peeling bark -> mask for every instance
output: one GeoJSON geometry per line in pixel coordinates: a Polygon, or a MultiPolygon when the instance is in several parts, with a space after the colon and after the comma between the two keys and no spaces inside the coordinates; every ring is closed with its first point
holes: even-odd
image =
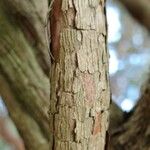
{"type": "Polygon", "coordinates": [[[62,17],[61,6],[61,2],[62,4],[61,0],[54,0],[53,5],[53,9],[51,10],[50,19],[50,32],[51,30],[50,34],[52,38],[51,39],[50,47],[53,58],[54,56],[55,61],[58,61],[60,45],[60,40],[61,24],[62,17]]]}
{"type": "Polygon", "coordinates": [[[57,23],[61,31],[51,35],[52,40],[52,44],[58,44],[59,41],[60,47],[56,45],[56,49],[52,48],[52,51],[56,52],[54,57],[58,59],[52,63],[51,74],[50,73],[51,88],[50,111],[51,130],[53,137],[53,150],[86,150],[88,149],[103,150],[105,146],[105,140],[106,132],[108,129],[109,107],[110,99],[110,94],[108,74],[108,54],[106,46],[106,20],[104,2],[97,0],[92,1],[84,0],[86,1],[74,0],[73,1],[67,0],[57,0],[57,2],[61,2],[61,10],[56,10],[54,4],[52,8],[52,14],[57,14],[61,11],[63,16],[52,15],[55,23],[51,25],[51,30],[57,23]]]}

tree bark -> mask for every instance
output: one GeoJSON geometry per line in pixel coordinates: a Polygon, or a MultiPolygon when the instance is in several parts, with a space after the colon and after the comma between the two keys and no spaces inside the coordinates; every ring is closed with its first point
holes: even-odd
{"type": "Polygon", "coordinates": [[[67,0],[55,0],[53,4],[50,18],[51,26],[51,51],[54,58],[52,65],[50,77],[51,85],[50,113],[51,129],[53,139],[52,150],[86,150],[91,149],[100,150],[104,150],[106,142],[106,133],[108,129],[109,108],[110,98],[110,93],[108,73],[108,54],[106,46],[106,35],[107,37],[106,25],[105,2],[97,0],[93,1],[87,1],[75,0],[71,1],[67,0]]]}

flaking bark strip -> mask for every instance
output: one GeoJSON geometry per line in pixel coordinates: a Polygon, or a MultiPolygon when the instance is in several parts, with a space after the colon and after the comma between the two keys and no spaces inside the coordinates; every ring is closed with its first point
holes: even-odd
{"type": "Polygon", "coordinates": [[[61,8],[62,4],[62,0],[54,0],[52,7],[52,8],[50,16],[50,27],[51,41],[50,46],[51,52],[56,62],[58,62],[59,57],[60,43],[60,36],[61,28],[62,24],[61,26],[62,13],[61,8]]]}

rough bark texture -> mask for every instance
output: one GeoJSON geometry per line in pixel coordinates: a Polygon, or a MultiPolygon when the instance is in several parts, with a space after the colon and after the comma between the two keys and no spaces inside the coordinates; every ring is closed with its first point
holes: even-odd
{"type": "Polygon", "coordinates": [[[145,26],[148,30],[149,32],[150,30],[150,1],[148,0],[119,0],[119,2],[121,2],[127,9],[134,18],[140,23],[145,26]]]}
{"type": "Polygon", "coordinates": [[[126,123],[117,129],[116,132],[113,133],[111,139],[111,149],[114,150],[149,150],[150,148],[150,82],[149,78],[145,84],[144,83],[143,89],[141,93],[141,96],[134,110],[133,114],[126,123]]]}
{"type": "Polygon", "coordinates": [[[51,50],[55,59],[52,63],[51,73],[50,77],[51,85],[50,116],[51,124],[51,131],[53,134],[53,142],[52,149],[55,150],[105,150],[105,139],[108,128],[110,94],[108,72],[108,55],[106,45],[106,29],[105,6],[105,2],[98,0],[83,0],[85,1],[77,0],[55,0],[52,7],[51,16],[51,50]]]}

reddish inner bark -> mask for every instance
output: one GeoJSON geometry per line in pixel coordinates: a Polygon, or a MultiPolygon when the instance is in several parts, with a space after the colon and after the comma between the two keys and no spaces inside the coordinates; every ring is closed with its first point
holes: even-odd
{"type": "Polygon", "coordinates": [[[60,41],[61,24],[62,14],[61,6],[62,4],[62,0],[56,0],[53,2],[52,9],[50,19],[50,24],[51,40],[51,45],[50,43],[51,52],[56,62],[58,61],[59,57],[60,41]]]}

